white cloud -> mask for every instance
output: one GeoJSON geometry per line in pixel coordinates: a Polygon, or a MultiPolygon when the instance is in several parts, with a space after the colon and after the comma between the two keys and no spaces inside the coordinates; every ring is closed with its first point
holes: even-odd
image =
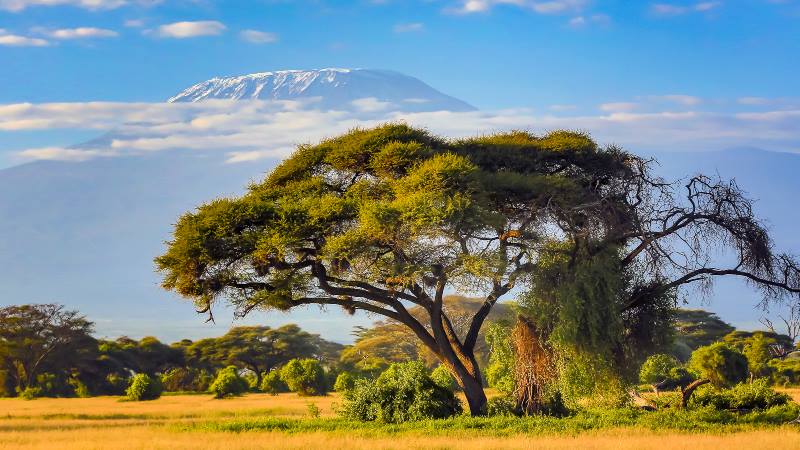
{"type": "Polygon", "coordinates": [[[649,98],[657,100],[662,100],[686,106],[694,106],[698,105],[702,103],[702,99],[698,97],[688,95],[680,94],[669,94],[671,95],[652,96],[649,98]]]}
{"type": "Polygon", "coordinates": [[[18,153],[18,157],[27,160],[46,160],[73,161],[77,162],[90,160],[100,156],[115,156],[111,153],[104,153],[99,151],[82,149],[55,147],[37,148],[27,149],[18,153]]]}
{"type": "Polygon", "coordinates": [[[123,25],[126,27],[131,28],[140,28],[144,26],[146,22],[142,19],[129,19],[124,21],[123,25]]]}
{"type": "MultiPolygon", "coordinates": [[[[294,101],[230,101],[222,100],[193,103],[74,103],[14,104],[0,105],[0,133],[10,133],[16,130],[38,130],[62,128],[109,131],[108,136],[78,147],[48,147],[23,150],[16,155],[23,160],[54,159],[78,161],[92,158],[139,154],[179,149],[224,152],[230,163],[244,163],[258,159],[287,156],[297,144],[311,142],[343,132],[356,126],[370,126],[387,121],[404,121],[446,136],[463,137],[489,132],[524,128],[539,133],[554,129],[577,129],[589,131],[599,142],[614,142],[632,150],[711,150],[737,146],[751,146],[780,151],[800,151],[800,109],[748,112],[660,111],[643,113],[616,106],[594,115],[538,113],[525,109],[492,111],[403,113],[395,111],[394,106],[374,99],[360,99],[354,111],[325,111],[310,109],[314,104],[294,101]],[[371,110],[371,114],[365,115],[362,110],[371,110]]],[[[565,111],[570,108],[552,108],[565,111]]]]}
{"type": "Polygon", "coordinates": [[[114,9],[130,3],[145,4],[143,5],[158,3],[158,1],[150,0],[142,0],[133,2],[125,0],[0,0],[0,9],[7,10],[13,12],[18,12],[34,6],[60,6],[67,5],[92,10],[114,9]]]}
{"type": "Polygon", "coordinates": [[[239,35],[242,40],[252,43],[257,44],[261,44],[274,43],[278,41],[278,36],[276,33],[254,30],[247,29],[240,32],[239,35]]]}
{"type": "Polygon", "coordinates": [[[556,104],[548,106],[548,109],[559,112],[568,111],[573,110],[577,108],[576,105],[566,104],[556,104]]]}
{"type": "Polygon", "coordinates": [[[667,3],[658,3],[651,5],[651,12],[656,15],[663,16],[676,16],[694,12],[707,12],[718,8],[722,6],[722,1],[707,1],[705,2],[700,2],[688,5],[679,5],[667,3]]]}
{"type": "Polygon", "coordinates": [[[560,14],[572,12],[580,12],[587,4],[589,0],[484,0],[462,0],[457,7],[447,9],[447,11],[459,14],[468,14],[486,12],[498,5],[508,5],[530,10],[540,14],[560,14]]]}
{"type": "Polygon", "coordinates": [[[50,38],[60,40],[96,38],[105,38],[118,36],[117,32],[112,30],[92,27],[77,27],[79,28],[58,29],[52,30],[36,29],[36,31],[50,38]]]}
{"type": "Polygon", "coordinates": [[[50,45],[48,41],[44,39],[17,35],[8,33],[5,29],[0,29],[0,46],[23,47],[42,47],[50,45]]]}
{"type": "Polygon", "coordinates": [[[611,20],[610,16],[603,14],[596,14],[589,16],[584,16],[582,15],[573,17],[568,21],[568,25],[574,28],[580,28],[590,24],[605,25],[610,24],[611,20]]]}
{"type": "Polygon", "coordinates": [[[608,103],[604,103],[599,106],[599,110],[606,112],[628,112],[634,110],[639,107],[639,103],[629,102],[612,102],[608,103]]]}
{"type": "Polygon", "coordinates": [[[206,36],[212,36],[219,35],[226,30],[226,26],[220,22],[216,21],[184,21],[163,25],[158,27],[156,31],[156,36],[167,38],[175,38],[179,39],[206,36]]]}
{"type": "Polygon", "coordinates": [[[358,111],[368,113],[372,113],[377,112],[384,111],[388,109],[392,106],[392,103],[379,100],[373,97],[367,97],[351,101],[351,103],[358,111]]]}
{"type": "Polygon", "coordinates": [[[396,24],[393,28],[394,33],[402,33],[419,32],[424,30],[424,23],[415,22],[413,23],[404,23],[396,24]]]}

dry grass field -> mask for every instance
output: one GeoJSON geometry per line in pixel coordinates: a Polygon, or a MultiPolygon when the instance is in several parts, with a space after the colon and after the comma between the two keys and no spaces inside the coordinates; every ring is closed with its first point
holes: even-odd
{"type": "MultiPolygon", "coordinates": [[[[733,433],[684,433],[672,431],[656,432],[638,429],[622,428],[565,435],[528,436],[519,434],[506,436],[449,430],[439,435],[429,433],[352,433],[347,430],[296,432],[262,431],[234,432],[214,431],[192,428],[192,424],[278,417],[301,419],[309,416],[309,402],[317,406],[323,419],[333,417],[337,396],[304,398],[291,394],[278,395],[250,394],[240,398],[215,400],[208,395],[166,396],[151,402],[123,402],[113,396],[82,399],[40,399],[33,401],[14,399],[0,399],[0,448],[5,449],[237,449],[267,448],[272,449],[312,448],[337,449],[441,449],[456,448],[460,450],[521,448],[530,449],[642,449],[649,448],[672,449],[800,449],[800,428],[790,426],[733,433]]],[[[790,391],[796,399],[800,399],[800,390],[790,391]]]]}

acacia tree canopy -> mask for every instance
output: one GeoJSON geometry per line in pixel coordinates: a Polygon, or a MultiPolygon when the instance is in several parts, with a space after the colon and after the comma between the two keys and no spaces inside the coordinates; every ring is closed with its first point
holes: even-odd
{"type": "MultiPolygon", "coordinates": [[[[538,266],[567,257],[566,271],[580,255],[617,254],[617,266],[641,268],[629,297],[617,303],[620,313],[633,314],[669,289],[717,275],[738,274],[762,285],[767,296],[779,297],[785,288],[798,289],[800,277],[791,258],[773,256],[769,239],[734,185],[719,185],[701,176],[688,183],[689,204],[675,201],[671,186],[649,176],[647,162],[615,147],[601,148],[585,134],[557,130],[542,137],[520,131],[460,140],[446,140],[403,124],[388,124],[372,129],[358,129],[316,145],[302,145],[261,183],[254,184],[243,197],[216,199],[181,217],[165,254],[155,259],[166,287],[194,300],[200,312],[210,313],[216,300],[227,297],[241,316],[254,309],[286,309],[306,305],[337,305],[349,311],[361,310],[387,317],[407,326],[448,368],[465,391],[472,414],[481,414],[486,402],[474,350],[481,327],[496,302],[519,284],[534,281],[538,266]],[[668,239],[678,236],[701,257],[704,239],[718,237],[737,250],[742,263],[731,269],[711,268],[703,257],[677,260],[669,250],[668,239]],[[442,306],[447,290],[482,296],[483,302],[460,333],[442,306]],[[408,312],[415,306],[426,312],[421,319],[408,312]]],[[[591,273],[591,264],[581,264],[591,273]]]]}

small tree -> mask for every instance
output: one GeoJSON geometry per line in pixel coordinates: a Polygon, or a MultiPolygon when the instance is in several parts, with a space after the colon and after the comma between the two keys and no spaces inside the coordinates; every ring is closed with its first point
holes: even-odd
{"type": "Polygon", "coordinates": [[[209,389],[214,395],[214,397],[219,399],[230,396],[237,396],[242,394],[248,390],[249,386],[246,380],[239,376],[236,366],[229,366],[221,371],[220,370],[215,380],[211,385],[209,389]]]}
{"type": "Polygon", "coordinates": [[[162,386],[159,380],[144,373],[136,374],[131,380],[131,383],[126,391],[126,395],[129,400],[136,401],[154,400],[160,398],[162,391],[162,386]]]}
{"type": "Polygon", "coordinates": [[[275,395],[280,393],[289,392],[289,389],[285,382],[284,383],[280,376],[280,370],[276,369],[262,376],[262,381],[260,387],[261,391],[275,395]]]}
{"type": "Polygon", "coordinates": [[[661,390],[666,389],[671,389],[688,385],[692,380],[692,378],[686,369],[682,367],[678,361],[673,356],[664,354],[657,354],[649,357],[643,364],[640,370],[639,376],[642,383],[650,384],[653,390],[657,393],[661,390]]]}
{"type": "Polygon", "coordinates": [[[286,364],[280,371],[280,377],[286,384],[290,391],[306,396],[325,395],[327,392],[327,384],[324,371],[322,367],[318,361],[314,359],[293,359],[286,364]]]}
{"type": "Polygon", "coordinates": [[[334,391],[341,393],[353,389],[355,385],[356,379],[350,372],[343,372],[338,375],[334,384],[334,391]]]}
{"type": "Polygon", "coordinates": [[[709,380],[715,387],[729,387],[746,380],[748,376],[748,360],[742,353],[721,342],[698,348],[693,352],[689,362],[689,369],[696,374],[698,378],[709,380]]]}

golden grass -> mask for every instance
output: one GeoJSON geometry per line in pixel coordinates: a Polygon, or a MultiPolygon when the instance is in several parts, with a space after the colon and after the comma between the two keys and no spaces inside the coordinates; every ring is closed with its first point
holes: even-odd
{"type": "MultiPolygon", "coordinates": [[[[191,422],[272,416],[299,417],[308,415],[308,404],[312,403],[319,407],[323,416],[332,416],[337,396],[305,398],[290,394],[276,396],[250,394],[243,397],[226,400],[214,400],[209,395],[169,396],[150,402],[121,402],[116,397],[101,397],[85,399],[40,399],[33,401],[14,399],[0,399],[0,449],[173,449],[190,448],[199,450],[268,448],[273,449],[396,449],[530,449],[642,449],[646,448],[675,449],[800,449],[800,430],[786,427],[729,434],[689,434],[622,429],[583,433],[573,436],[525,436],[497,437],[472,435],[425,436],[421,435],[351,436],[342,431],[331,433],[316,432],[292,434],[276,432],[256,432],[234,433],[196,430],[187,431],[173,425],[191,422]]],[[[800,388],[791,393],[800,396],[800,388]]]]}

